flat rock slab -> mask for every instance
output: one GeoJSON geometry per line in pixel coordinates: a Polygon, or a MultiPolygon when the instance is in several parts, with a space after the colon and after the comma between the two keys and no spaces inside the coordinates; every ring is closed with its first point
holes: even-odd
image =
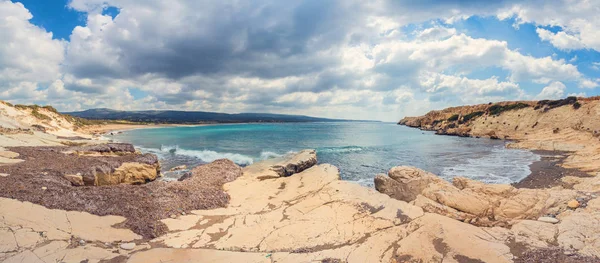
{"type": "Polygon", "coordinates": [[[128,241],[143,238],[128,229],[117,228],[113,226],[125,222],[125,217],[113,216],[97,216],[82,212],[49,209],[39,205],[0,197],[0,261],[9,262],[55,262],[59,261],[72,262],[78,262],[88,259],[94,259],[98,260],[111,258],[120,255],[88,243],[89,242],[105,242],[128,241]],[[80,240],[88,241],[80,247],[80,240]]]}

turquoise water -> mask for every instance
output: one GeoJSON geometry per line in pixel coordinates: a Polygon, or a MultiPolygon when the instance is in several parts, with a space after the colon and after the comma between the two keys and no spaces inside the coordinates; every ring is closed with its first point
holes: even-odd
{"type": "MultiPolygon", "coordinates": [[[[344,180],[355,181],[365,185],[372,186],[373,177],[379,173],[386,173],[390,168],[400,165],[410,165],[430,171],[448,180],[456,176],[463,176],[491,183],[509,183],[521,180],[530,173],[528,165],[535,161],[540,157],[528,151],[504,148],[504,142],[495,140],[441,136],[391,123],[345,122],[343,123],[288,123],[266,124],[234,124],[188,127],[174,127],[131,130],[111,137],[115,140],[132,143],[143,151],[157,154],[161,160],[165,171],[177,165],[185,164],[190,167],[222,158],[228,158],[240,165],[244,165],[308,148],[316,149],[320,163],[330,163],[338,167],[344,180]]],[[[177,174],[167,174],[167,177],[176,177],[177,174]]]]}

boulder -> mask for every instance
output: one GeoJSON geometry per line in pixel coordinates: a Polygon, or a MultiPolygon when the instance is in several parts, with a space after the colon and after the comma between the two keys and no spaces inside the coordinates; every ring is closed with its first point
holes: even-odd
{"type": "Polygon", "coordinates": [[[81,186],[85,185],[83,179],[82,175],[79,173],[74,175],[72,174],[70,174],[64,175],[65,179],[66,179],[74,186],[81,186]]]}
{"type": "Polygon", "coordinates": [[[99,186],[102,185],[131,184],[142,184],[151,181],[155,180],[159,173],[160,169],[157,165],[151,165],[143,163],[131,162],[127,162],[129,163],[124,163],[112,172],[107,172],[101,169],[97,169],[95,175],[95,185],[99,186]]]}
{"type": "Polygon", "coordinates": [[[442,185],[448,183],[431,173],[411,167],[405,166],[398,167],[395,167],[390,170],[387,177],[381,174],[375,177],[375,188],[380,192],[388,195],[396,199],[408,202],[412,201],[426,188],[431,184],[437,184],[442,185]]]}
{"type": "Polygon", "coordinates": [[[99,144],[87,146],[79,147],[74,150],[85,152],[111,153],[135,153],[135,149],[133,145],[132,144],[124,143],[108,143],[104,144],[99,144]]]}
{"type": "Polygon", "coordinates": [[[120,244],[120,248],[126,250],[133,250],[135,248],[136,244],[132,242],[128,243],[124,243],[120,244]]]}
{"type": "Polygon", "coordinates": [[[558,189],[517,189],[509,185],[497,184],[488,184],[460,177],[454,178],[452,184],[440,178],[435,175],[413,167],[402,166],[392,168],[387,176],[379,175],[375,177],[375,186],[378,191],[393,198],[409,202],[421,207],[426,211],[445,215],[459,220],[463,220],[480,225],[510,224],[512,219],[535,219],[544,214],[555,214],[566,209],[566,203],[578,196],[577,192],[572,190],[558,189]]]}
{"type": "Polygon", "coordinates": [[[169,170],[171,171],[176,171],[185,170],[187,169],[187,165],[181,165],[174,167],[169,170]]]}
{"type": "Polygon", "coordinates": [[[576,200],[572,200],[568,202],[567,205],[569,208],[574,209],[578,208],[580,205],[580,203],[576,200]]]}
{"type": "Polygon", "coordinates": [[[277,164],[272,166],[271,170],[277,173],[281,177],[285,177],[290,176],[294,174],[299,173],[317,164],[317,158],[315,150],[304,150],[291,157],[290,161],[283,164],[277,164]]]}
{"type": "Polygon", "coordinates": [[[559,220],[555,218],[551,217],[546,217],[546,216],[544,217],[540,217],[536,220],[538,221],[548,223],[555,224],[559,222],[559,220]]]}

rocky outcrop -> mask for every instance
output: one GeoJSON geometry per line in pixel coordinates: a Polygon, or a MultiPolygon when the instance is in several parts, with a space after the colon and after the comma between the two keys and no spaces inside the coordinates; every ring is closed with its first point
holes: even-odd
{"type": "Polygon", "coordinates": [[[285,163],[279,163],[272,165],[272,170],[276,172],[280,176],[290,176],[294,174],[299,173],[317,164],[316,150],[303,150],[298,153],[293,155],[290,159],[286,160],[285,163]]]}
{"type": "Polygon", "coordinates": [[[160,174],[160,164],[158,158],[152,154],[141,154],[134,151],[132,144],[108,144],[85,147],[85,153],[81,152],[82,147],[13,147],[8,151],[15,155],[4,155],[20,158],[20,162],[16,162],[12,165],[0,167],[0,170],[8,174],[33,175],[41,173],[58,175],[67,180],[74,186],[98,186],[122,184],[142,184],[156,179],[160,174]]]}
{"type": "Polygon", "coordinates": [[[127,229],[112,227],[125,221],[125,217],[111,216],[97,216],[75,211],[53,210],[42,206],[0,197],[0,261],[5,262],[96,262],[113,258],[120,256],[119,250],[115,251],[114,247],[120,242],[138,240],[143,238],[127,229]]]}
{"type": "Polygon", "coordinates": [[[422,208],[424,212],[437,214],[482,227],[501,226],[494,228],[500,239],[511,240],[529,248],[541,248],[558,247],[573,254],[596,257],[600,257],[600,239],[590,237],[600,234],[600,226],[597,222],[600,215],[596,207],[600,202],[594,198],[586,209],[580,209],[572,203],[578,199],[584,201],[590,198],[580,198],[585,194],[574,190],[567,190],[559,187],[547,189],[517,189],[509,185],[500,185],[486,184],[460,177],[454,178],[452,184],[443,180],[432,174],[416,168],[403,166],[390,169],[388,176],[378,175],[375,180],[376,189],[389,196],[422,208]]]}
{"type": "Polygon", "coordinates": [[[435,175],[413,167],[396,167],[391,169],[388,176],[378,175],[375,179],[375,186],[377,190],[394,198],[408,202],[421,207],[427,212],[438,213],[459,220],[485,226],[498,225],[509,225],[513,219],[534,219],[547,214],[555,215],[568,209],[568,202],[579,196],[575,190],[556,189],[518,189],[508,185],[501,185],[487,184],[461,177],[455,177],[452,184],[435,175]]]}
{"type": "Polygon", "coordinates": [[[600,121],[600,102],[599,97],[589,98],[577,98],[571,97],[566,99],[553,101],[533,101],[507,102],[448,108],[440,111],[433,111],[419,117],[407,117],[401,120],[399,124],[422,129],[436,131],[438,134],[513,140],[509,147],[516,148],[570,152],[569,157],[560,165],[566,168],[574,168],[595,175],[600,169],[600,162],[595,161],[600,157],[600,121]]]}

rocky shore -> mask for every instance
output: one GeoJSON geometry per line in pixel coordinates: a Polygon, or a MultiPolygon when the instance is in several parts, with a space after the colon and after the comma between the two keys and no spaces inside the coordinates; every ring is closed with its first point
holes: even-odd
{"type": "MultiPolygon", "coordinates": [[[[37,114],[47,114],[51,118],[23,123],[13,116],[29,116],[33,112],[30,108],[14,109],[4,103],[0,108],[0,121],[8,130],[0,134],[0,219],[0,261],[5,262],[460,262],[600,262],[600,182],[595,174],[599,149],[591,121],[582,120],[586,128],[577,130],[560,126],[558,133],[545,122],[539,113],[537,127],[512,135],[499,131],[494,136],[516,138],[512,147],[569,152],[543,160],[546,172],[555,164],[561,165],[560,176],[553,176],[552,183],[525,183],[521,185],[489,185],[459,177],[448,183],[433,174],[411,167],[395,167],[385,174],[375,176],[376,190],[340,180],[338,168],[328,164],[319,164],[314,149],[241,167],[225,159],[194,168],[180,182],[160,182],[159,164],[154,156],[141,154],[128,144],[107,144],[69,125],[72,120],[38,107],[37,114]],[[32,130],[33,125],[44,126],[44,131],[32,130]]],[[[500,118],[514,127],[521,119],[506,116],[532,114],[536,103],[530,102],[530,107],[515,107],[491,117],[485,113],[466,121],[459,115],[455,128],[470,131],[465,135],[478,136],[487,131],[475,124],[479,118],[500,118]]],[[[584,109],[592,119],[596,117],[596,100],[581,101],[578,110],[568,103],[542,113],[561,115],[584,109]]],[[[427,126],[433,115],[403,121],[425,129],[445,124],[427,126]]],[[[450,109],[443,116],[447,123],[456,112],[450,109]]],[[[471,114],[465,109],[460,109],[461,114],[471,114]]],[[[548,177],[547,172],[536,177],[548,177]]]]}

